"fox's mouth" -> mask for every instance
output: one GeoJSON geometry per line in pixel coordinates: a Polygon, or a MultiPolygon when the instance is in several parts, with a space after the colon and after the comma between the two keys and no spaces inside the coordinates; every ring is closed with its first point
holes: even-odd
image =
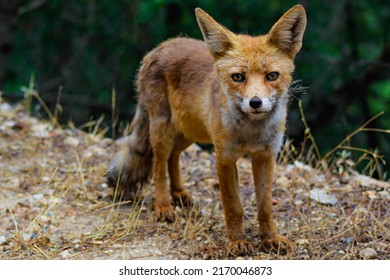
{"type": "Polygon", "coordinates": [[[259,111],[255,110],[257,111],[252,111],[246,112],[250,118],[251,117],[257,119],[265,117],[270,111],[259,111]]]}
{"type": "Polygon", "coordinates": [[[248,113],[255,115],[263,115],[268,113],[272,110],[253,110],[255,111],[251,111],[248,113]]]}

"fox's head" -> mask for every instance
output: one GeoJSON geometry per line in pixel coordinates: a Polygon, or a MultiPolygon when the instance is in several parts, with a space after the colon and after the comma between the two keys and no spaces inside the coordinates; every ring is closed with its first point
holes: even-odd
{"type": "Polygon", "coordinates": [[[195,11],[197,20],[205,41],[212,55],[215,59],[215,67],[225,93],[229,96],[229,100],[252,119],[261,119],[274,109],[280,99],[287,95],[288,88],[291,83],[294,69],[294,58],[302,46],[302,40],[306,24],[306,15],[303,6],[297,5],[287,11],[271,29],[267,35],[254,37],[246,35],[239,35],[232,32],[218,23],[210,16],[198,7],[195,11]]]}

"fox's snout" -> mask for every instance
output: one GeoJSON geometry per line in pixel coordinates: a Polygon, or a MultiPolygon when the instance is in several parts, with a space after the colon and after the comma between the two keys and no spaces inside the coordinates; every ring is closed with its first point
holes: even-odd
{"type": "Polygon", "coordinates": [[[256,97],[251,98],[249,102],[250,107],[254,108],[252,109],[257,109],[261,107],[263,103],[261,99],[259,97],[255,96],[256,97]]]}
{"type": "Polygon", "coordinates": [[[245,97],[239,101],[237,105],[238,105],[241,110],[242,111],[252,117],[256,118],[262,118],[268,113],[272,111],[276,103],[276,99],[271,96],[255,96],[253,97],[245,97]]]}

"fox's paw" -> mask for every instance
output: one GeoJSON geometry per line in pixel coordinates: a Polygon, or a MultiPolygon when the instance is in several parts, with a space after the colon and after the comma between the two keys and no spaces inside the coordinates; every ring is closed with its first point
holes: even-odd
{"type": "Polygon", "coordinates": [[[190,195],[185,191],[180,191],[182,192],[176,192],[172,193],[173,200],[174,204],[180,206],[180,207],[191,206],[193,205],[193,201],[190,195]]]}
{"type": "Polygon", "coordinates": [[[228,245],[228,249],[230,254],[235,255],[253,255],[255,251],[253,244],[245,240],[239,240],[235,241],[230,241],[228,245]]]}
{"type": "Polygon", "coordinates": [[[261,245],[264,250],[268,252],[273,251],[279,253],[286,253],[291,247],[291,243],[288,239],[277,234],[264,238],[264,240],[261,245]]]}
{"type": "Polygon", "coordinates": [[[172,207],[170,206],[168,207],[157,207],[156,211],[157,215],[157,221],[165,221],[170,223],[175,221],[176,219],[176,213],[172,207]]]}

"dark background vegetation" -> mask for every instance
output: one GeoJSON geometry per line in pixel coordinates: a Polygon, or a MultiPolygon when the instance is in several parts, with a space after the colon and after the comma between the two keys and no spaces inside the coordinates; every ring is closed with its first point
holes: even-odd
{"type": "MultiPolygon", "coordinates": [[[[236,0],[213,1],[207,0],[194,1],[166,0],[12,0],[0,0],[0,89],[7,100],[18,101],[24,99],[23,87],[33,86],[53,111],[58,98],[63,109],[60,119],[63,123],[72,120],[77,126],[105,114],[105,121],[111,126],[113,92],[115,92],[115,118],[118,130],[114,135],[120,135],[120,130],[133,114],[135,105],[133,82],[140,60],[145,53],[169,37],[188,36],[202,39],[194,15],[194,8],[199,6],[231,30],[255,35],[267,33],[273,24],[286,10],[298,3],[304,5],[307,11],[308,21],[303,47],[297,58],[294,78],[302,81],[303,85],[308,87],[306,93],[292,98],[291,111],[289,118],[288,134],[298,148],[305,135],[305,128],[300,119],[297,98],[302,99],[306,119],[323,155],[370,118],[382,111],[386,112],[369,126],[390,130],[390,8],[388,0],[292,1],[236,0]]],[[[389,134],[367,132],[356,135],[349,145],[381,152],[390,160],[389,134]]]]}

